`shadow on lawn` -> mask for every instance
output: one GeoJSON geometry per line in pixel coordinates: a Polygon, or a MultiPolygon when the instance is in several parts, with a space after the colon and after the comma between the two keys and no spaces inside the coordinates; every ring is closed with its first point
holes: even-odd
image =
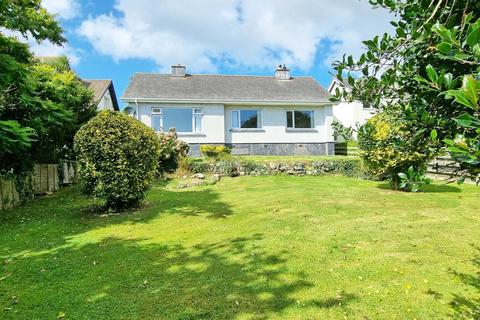
{"type": "Polygon", "coordinates": [[[462,294],[455,294],[450,304],[458,319],[480,319],[480,247],[476,245],[472,247],[476,250],[476,254],[472,260],[472,263],[475,269],[474,273],[464,273],[452,271],[453,274],[472,290],[466,291],[462,294]]]}
{"type": "MultiPolygon", "coordinates": [[[[457,193],[461,192],[461,189],[457,187],[449,185],[442,184],[442,185],[435,184],[431,184],[429,185],[425,185],[420,188],[420,193],[457,193]]],[[[391,186],[389,183],[385,182],[377,185],[377,188],[387,190],[392,190],[391,186]]]]}
{"type": "Polygon", "coordinates": [[[302,307],[329,308],[346,304],[357,297],[346,293],[322,300],[309,300],[297,301],[293,294],[313,287],[303,273],[286,269],[288,255],[285,250],[272,254],[261,248],[262,234],[246,237],[240,237],[213,243],[202,243],[187,248],[180,244],[147,244],[137,241],[114,238],[105,238],[102,242],[64,250],[47,255],[19,258],[11,264],[16,273],[8,281],[21,281],[3,289],[5,296],[17,296],[20,302],[12,308],[23,318],[55,318],[60,310],[70,318],[90,318],[113,319],[123,318],[154,319],[233,319],[241,315],[256,319],[266,319],[289,307],[299,308],[299,315],[302,307]]]}
{"type": "Polygon", "coordinates": [[[82,210],[92,204],[91,200],[80,195],[76,187],[61,191],[57,195],[36,201],[3,217],[0,229],[6,235],[24,235],[21,241],[5,238],[0,247],[3,257],[2,273],[9,276],[0,282],[0,302],[15,296],[19,302],[13,305],[0,304],[0,319],[56,318],[59,312],[64,312],[68,318],[115,319],[151,318],[182,319],[233,319],[241,315],[257,319],[265,319],[288,308],[306,308],[324,309],[338,306],[343,308],[357,297],[348,293],[308,300],[294,297],[295,293],[300,293],[313,287],[302,272],[287,269],[288,252],[280,249],[273,253],[262,248],[263,234],[226,239],[216,242],[207,242],[187,246],[180,242],[166,242],[155,236],[163,231],[151,228],[150,221],[164,214],[191,216],[208,219],[221,219],[234,213],[229,205],[220,201],[220,195],[210,188],[175,192],[157,186],[148,196],[148,204],[144,209],[127,214],[103,217],[85,214],[82,210]],[[137,228],[134,235],[130,232],[131,228],[137,228]]]}

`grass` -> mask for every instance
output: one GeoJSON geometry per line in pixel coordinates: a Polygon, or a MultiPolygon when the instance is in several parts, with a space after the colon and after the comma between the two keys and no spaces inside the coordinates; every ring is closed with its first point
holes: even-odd
{"type": "Polygon", "coordinates": [[[92,201],[80,194],[78,187],[71,187],[0,215],[0,255],[2,259],[0,274],[0,319],[225,319],[478,319],[480,311],[480,212],[479,189],[473,186],[429,186],[426,192],[416,194],[393,192],[375,182],[339,177],[303,177],[272,176],[225,179],[213,186],[175,190],[176,182],[156,185],[149,193],[144,208],[126,215],[103,216],[91,212],[92,201]]]}

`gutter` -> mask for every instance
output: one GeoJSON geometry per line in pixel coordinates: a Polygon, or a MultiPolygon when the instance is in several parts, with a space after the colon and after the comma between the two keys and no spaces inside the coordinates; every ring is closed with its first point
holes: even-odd
{"type": "Polygon", "coordinates": [[[134,102],[137,106],[137,115],[138,113],[138,102],[145,103],[163,103],[184,104],[189,103],[208,104],[212,104],[235,105],[235,106],[242,105],[256,105],[293,106],[328,106],[336,104],[330,101],[319,101],[285,100],[257,101],[259,100],[222,100],[200,99],[167,99],[145,98],[122,98],[123,101],[127,102],[134,102]]]}

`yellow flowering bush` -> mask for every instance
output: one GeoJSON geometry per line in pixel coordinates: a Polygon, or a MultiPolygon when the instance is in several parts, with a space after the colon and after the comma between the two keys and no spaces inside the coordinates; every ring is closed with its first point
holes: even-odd
{"type": "Polygon", "coordinates": [[[400,180],[398,174],[407,171],[411,165],[417,170],[425,172],[426,167],[426,163],[431,156],[426,147],[421,143],[415,144],[411,143],[414,138],[414,134],[405,129],[406,127],[401,121],[386,113],[379,113],[367,121],[367,123],[361,127],[358,133],[359,153],[362,160],[362,166],[367,173],[379,179],[390,179],[392,183],[392,188],[398,189],[400,180]]]}

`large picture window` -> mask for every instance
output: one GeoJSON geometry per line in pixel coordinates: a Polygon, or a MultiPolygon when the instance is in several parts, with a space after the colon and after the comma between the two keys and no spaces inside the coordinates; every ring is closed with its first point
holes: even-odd
{"type": "Polygon", "coordinates": [[[261,128],[261,112],[258,110],[233,110],[232,113],[232,128],[250,129],[261,128]]]}
{"type": "Polygon", "coordinates": [[[158,132],[164,132],[174,128],[179,133],[199,133],[202,129],[202,123],[203,109],[199,108],[152,108],[151,119],[152,128],[158,132]]]}
{"type": "Polygon", "coordinates": [[[288,111],[286,112],[287,120],[287,128],[298,129],[309,129],[314,128],[314,121],[313,117],[314,113],[313,111],[288,111]]]}

